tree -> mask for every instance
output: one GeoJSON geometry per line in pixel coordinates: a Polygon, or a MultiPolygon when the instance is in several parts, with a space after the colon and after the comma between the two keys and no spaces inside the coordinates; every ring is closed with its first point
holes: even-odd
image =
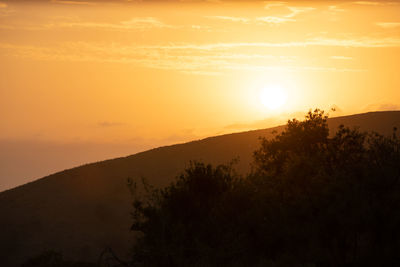
{"type": "Polygon", "coordinates": [[[155,189],[145,185],[147,194],[145,198],[135,198],[133,215],[134,221],[132,230],[142,233],[133,251],[133,263],[145,266],[366,266],[374,265],[393,266],[400,263],[400,154],[400,143],[395,132],[391,138],[340,126],[335,134],[330,135],[326,115],[318,109],[308,113],[304,121],[290,120],[285,130],[271,139],[261,139],[261,146],[254,154],[254,169],[247,177],[236,176],[231,166],[213,166],[195,162],[169,186],[163,189],[155,189]]]}

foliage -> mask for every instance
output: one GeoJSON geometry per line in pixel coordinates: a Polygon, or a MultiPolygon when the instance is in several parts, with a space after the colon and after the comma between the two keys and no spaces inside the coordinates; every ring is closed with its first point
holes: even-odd
{"type": "Polygon", "coordinates": [[[28,260],[24,263],[23,262],[22,267],[92,267],[99,266],[99,265],[92,263],[80,262],[76,262],[65,260],[62,254],[62,253],[50,250],[51,251],[46,251],[39,255],[32,258],[28,260]]]}
{"type": "Polygon", "coordinates": [[[372,133],[366,133],[340,126],[336,133],[330,136],[326,117],[323,111],[309,112],[304,121],[291,120],[284,131],[271,140],[261,139],[261,146],[254,154],[254,170],[246,177],[240,177],[233,172],[232,166],[213,166],[194,162],[174,183],[163,189],[155,189],[145,185],[147,194],[144,198],[135,193],[132,229],[142,234],[133,250],[133,262],[135,266],[378,266],[395,266],[400,264],[400,143],[395,132],[391,138],[372,133]]]}

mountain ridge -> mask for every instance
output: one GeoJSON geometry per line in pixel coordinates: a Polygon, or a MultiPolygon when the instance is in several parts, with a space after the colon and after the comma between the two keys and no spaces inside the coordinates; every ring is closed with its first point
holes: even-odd
{"type": "MultiPolygon", "coordinates": [[[[134,236],[129,232],[130,226],[131,197],[127,185],[127,179],[145,177],[150,183],[161,187],[166,185],[187,166],[192,159],[214,164],[226,163],[235,158],[240,157],[240,162],[235,166],[239,173],[244,174],[249,171],[253,151],[258,148],[260,135],[269,138],[273,136],[272,132],[281,130],[284,126],[220,135],[174,145],[159,147],[131,155],[83,165],[56,173],[0,193],[0,210],[2,214],[0,224],[1,233],[0,241],[7,246],[1,252],[7,266],[16,266],[27,258],[49,249],[61,250],[68,257],[79,260],[96,260],[104,247],[113,247],[122,257],[126,256],[134,236]]],[[[392,133],[394,127],[400,127],[400,111],[388,111],[384,112],[373,112],[330,118],[328,122],[330,129],[335,129],[341,124],[352,127],[357,126],[362,130],[375,131],[387,135],[392,133]]]]}

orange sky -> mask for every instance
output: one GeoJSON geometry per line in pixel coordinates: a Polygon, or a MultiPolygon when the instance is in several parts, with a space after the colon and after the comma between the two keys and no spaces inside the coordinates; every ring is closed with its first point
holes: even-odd
{"type": "Polygon", "coordinates": [[[7,149],[0,153],[0,189],[12,186],[57,170],[90,161],[133,153],[151,147],[196,139],[207,136],[276,125],[293,115],[315,107],[327,108],[338,106],[336,115],[358,113],[373,110],[400,109],[400,2],[302,1],[242,1],[160,2],[92,1],[0,1],[0,144],[7,145],[7,149]],[[35,143],[32,154],[40,153],[40,144],[53,144],[60,151],[71,144],[92,144],[101,153],[71,152],[69,159],[60,157],[56,164],[48,161],[50,153],[35,165],[29,155],[25,157],[30,166],[40,166],[41,171],[16,174],[12,166],[20,159],[16,151],[22,151],[27,142],[35,143]],[[272,112],[260,102],[260,90],[273,84],[278,86],[288,97],[283,106],[272,112]],[[11,152],[16,159],[6,159],[11,152]]]}

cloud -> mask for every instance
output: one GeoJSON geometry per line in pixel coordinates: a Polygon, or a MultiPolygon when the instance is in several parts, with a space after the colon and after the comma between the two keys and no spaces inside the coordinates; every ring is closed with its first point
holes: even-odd
{"type": "Polygon", "coordinates": [[[252,20],[251,19],[242,17],[238,17],[224,16],[206,16],[206,18],[222,20],[226,20],[228,21],[235,22],[248,23],[252,20]]]}
{"type": "MultiPolygon", "coordinates": [[[[286,126],[287,120],[296,119],[300,120],[304,119],[305,115],[309,111],[305,110],[304,111],[286,112],[270,117],[264,119],[251,122],[240,123],[236,123],[225,126],[224,129],[231,131],[240,131],[260,129],[265,129],[280,126],[286,126]]],[[[335,117],[342,116],[346,114],[340,107],[334,104],[329,108],[325,109],[330,118],[335,117]]]]}
{"type": "Polygon", "coordinates": [[[273,24],[278,24],[293,21],[295,21],[296,20],[286,17],[268,16],[266,17],[260,17],[256,18],[256,21],[268,23],[273,24]]]}
{"type": "MultiPolygon", "coordinates": [[[[296,1],[275,1],[253,0],[31,0],[27,1],[25,2],[38,3],[46,3],[69,4],[84,5],[88,3],[90,4],[105,3],[118,3],[127,4],[150,3],[205,3],[222,4],[228,2],[264,2],[265,4],[264,8],[268,10],[275,7],[280,7],[285,5],[289,3],[296,3],[296,1]]],[[[397,4],[397,0],[391,1],[359,1],[349,2],[358,5],[367,5],[371,6],[382,5],[392,5],[397,4]]],[[[4,2],[17,2],[14,0],[1,0],[4,2]]]]}
{"type": "Polygon", "coordinates": [[[153,27],[160,28],[172,28],[175,26],[165,24],[158,19],[153,17],[144,17],[140,18],[133,18],[129,20],[125,21],[121,21],[123,22],[119,23],[125,27],[132,28],[130,27],[138,28],[136,27],[143,28],[153,27]]]}
{"type": "Polygon", "coordinates": [[[201,139],[201,136],[200,136],[195,133],[195,129],[184,129],[186,130],[181,130],[179,133],[168,136],[159,140],[158,142],[164,144],[174,144],[192,141],[201,139]]]}
{"type": "Polygon", "coordinates": [[[216,31],[212,27],[203,25],[172,25],[165,23],[159,19],[154,17],[135,17],[130,19],[113,23],[105,22],[86,22],[80,21],[77,17],[55,16],[51,18],[56,22],[52,22],[43,24],[34,24],[30,23],[23,25],[17,25],[7,24],[0,25],[0,29],[14,29],[32,31],[55,29],[61,28],[94,29],[108,31],[141,31],[159,29],[186,29],[191,30],[216,31]],[[62,22],[58,21],[62,20],[62,22]]]}
{"type": "Polygon", "coordinates": [[[400,106],[399,104],[391,103],[374,103],[376,104],[371,104],[365,107],[364,110],[365,111],[387,111],[400,110],[400,106]]]}
{"type": "Polygon", "coordinates": [[[264,21],[269,23],[280,24],[278,23],[283,23],[291,21],[296,21],[294,18],[300,14],[314,10],[316,9],[312,7],[298,7],[288,6],[287,8],[292,12],[288,14],[283,16],[269,16],[262,18],[258,18],[258,20],[264,21]]]}
{"type": "MultiPolygon", "coordinates": [[[[212,59],[235,58],[253,58],[255,57],[264,58],[266,54],[251,54],[247,53],[243,54],[237,53],[223,53],[232,49],[247,48],[272,48],[277,47],[281,48],[290,47],[324,46],[362,48],[373,48],[396,47],[400,47],[400,37],[374,38],[366,37],[342,39],[338,39],[321,37],[307,39],[303,41],[277,42],[249,42],[215,43],[198,44],[194,43],[171,43],[163,45],[120,45],[115,43],[105,44],[82,42],[73,42],[60,44],[58,47],[46,47],[23,45],[16,45],[4,43],[0,43],[0,49],[8,49],[27,54],[31,51],[39,54],[49,52],[55,49],[66,54],[73,52],[82,51],[82,53],[91,52],[97,52],[106,57],[113,55],[127,56],[132,55],[136,56],[141,55],[145,56],[155,52],[158,58],[159,52],[168,53],[174,53],[183,57],[189,55],[195,57],[192,50],[196,50],[201,56],[212,51],[221,53],[209,55],[212,59]]],[[[268,57],[272,57],[270,54],[268,57]]]]}
{"type": "Polygon", "coordinates": [[[278,7],[283,6],[288,2],[274,1],[269,1],[271,2],[267,2],[267,4],[263,7],[266,9],[270,9],[274,7],[278,7]]]}
{"type": "MultiPolygon", "coordinates": [[[[286,8],[290,10],[290,13],[286,15],[280,16],[271,16],[257,17],[253,19],[251,18],[240,17],[224,16],[207,16],[207,18],[225,20],[227,21],[248,24],[252,23],[257,24],[279,24],[288,22],[292,22],[297,21],[293,18],[300,14],[314,10],[316,8],[310,7],[296,7],[290,6],[286,8]]],[[[274,2],[267,5],[269,8],[277,6],[283,6],[285,2],[274,2]]]]}
{"type": "Polygon", "coordinates": [[[318,38],[313,38],[308,41],[304,42],[304,45],[309,46],[325,46],[342,47],[365,48],[372,48],[395,47],[400,47],[400,37],[373,38],[367,37],[361,38],[344,39],[318,38]]]}
{"type": "Polygon", "coordinates": [[[400,22],[377,22],[376,25],[383,28],[388,29],[396,28],[400,27],[400,22]]]}
{"type": "Polygon", "coordinates": [[[102,121],[97,124],[97,126],[106,128],[113,127],[123,126],[126,125],[125,123],[117,122],[102,121]]]}
{"type": "Polygon", "coordinates": [[[8,7],[8,5],[6,3],[0,2],[0,9],[3,9],[8,7]]]}
{"type": "Polygon", "coordinates": [[[328,21],[335,22],[340,20],[344,18],[341,16],[343,13],[348,11],[347,9],[339,8],[339,7],[335,5],[331,5],[329,6],[328,6],[327,10],[323,10],[322,13],[327,15],[327,17],[328,21]]]}
{"type": "Polygon", "coordinates": [[[304,13],[312,11],[316,9],[317,8],[311,7],[292,7],[288,6],[290,7],[286,7],[292,12],[284,17],[291,18],[292,18],[302,13],[304,13]]]}
{"type": "MultiPolygon", "coordinates": [[[[283,1],[275,1],[253,0],[29,0],[29,2],[36,3],[66,2],[87,3],[85,2],[94,3],[120,3],[127,4],[150,3],[196,3],[194,4],[201,3],[208,3],[219,4],[228,2],[244,2],[242,3],[251,2],[257,2],[266,3],[264,7],[267,9],[272,7],[281,6],[287,3],[283,1]]],[[[14,2],[17,0],[1,0],[7,2],[14,2]]],[[[24,1],[28,2],[27,0],[24,1]]]]}
{"type": "Polygon", "coordinates": [[[297,111],[299,112],[288,113],[284,113],[271,117],[251,122],[243,123],[236,123],[225,126],[224,129],[232,131],[240,131],[247,130],[262,129],[274,127],[279,126],[286,124],[287,120],[290,119],[294,118],[299,119],[303,119],[306,112],[297,111]]]}
{"type": "Polygon", "coordinates": [[[75,5],[93,5],[96,3],[92,2],[78,1],[77,1],[57,0],[52,0],[49,2],[57,4],[75,5]]]}
{"type": "Polygon", "coordinates": [[[264,23],[271,24],[277,24],[291,21],[295,21],[294,19],[288,18],[284,16],[283,17],[275,16],[258,17],[254,19],[242,17],[219,16],[209,16],[206,18],[216,19],[239,23],[248,24],[252,23],[253,24],[266,24],[264,23]]]}
{"type": "Polygon", "coordinates": [[[87,22],[72,22],[54,23],[45,25],[45,28],[68,27],[89,28],[99,28],[109,30],[144,30],[156,28],[175,28],[175,26],[169,25],[164,23],[158,19],[153,17],[136,17],[126,21],[122,21],[118,23],[109,23],[87,22]]]}
{"type": "MultiPolygon", "coordinates": [[[[154,69],[170,70],[199,75],[217,75],[227,71],[255,71],[259,72],[273,70],[293,72],[363,72],[367,69],[345,68],[326,66],[297,64],[299,58],[268,54],[264,48],[278,48],[324,46],[364,48],[400,47],[400,38],[389,38],[379,39],[366,37],[350,39],[330,39],[321,37],[295,42],[256,42],[216,43],[199,44],[193,43],[172,43],[160,45],[126,45],[115,43],[102,43],[72,42],[49,46],[20,45],[0,43],[0,52],[15,57],[46,61],[102,62],[111,63],[132,64],[154,69]]],[[[344,56],[332,56],[331,59],[342,60],[352,59],[344,56]]]]}
{"type": "Polygon", "coordinates": [[[351,3],[358,5],[371,6],[398,6],[400,4],[398,0],[394,0],[392,1],[357,1],[351,3]]]}
{"type": "Polygon", "coordinates": [[[253,48],[286,47],[296,47],[319,46],[347,47],[360,48],[360,47],[367,48],[397,47],[400,47],[400,37],[374,38],[365,37],[359,38],[338,39],[321,37],[316,37],[318,38],[313,38],[302,41],[280,42],[247,42],[225,43],[195,44],[181,44],[161,46],[153,46],[154,48],[167,49],[184,49],[207,50],[211,50],[220,49],[225,50],[227,49],[253,47],[253,48]]]}
{"type": "Polygon", "coordinates": [[[333,13],[345,12],[348,10],[337,7],[339,6],[332,5],[330,6],[328,6],[329,11],[331,11],[333,13]]]}
{"type": "Polygon", "coordinates": [[[381,5],[381,3],[380,2],[368,1],[357,1],[352,3],[355,3],[353,4],[361,5],[374,6],[381,5]]]}
{"type": "Polygon", "coordinates": [[[7,25],[0,25],[0,29],[11,30],[15,29],[15,27],[7,25]]]}
{"type": "Polygon", "coordinates": [[[329,58],[339,60],[352,60],[353,58],[352,57],[344,56],[332,56],[329,58]]]}
{"type": "Polygon", "coordinates": [[[249,123],[236,123],[225,126],[224,129],[232,131],[239,131],[248,130],[261,129],[273,127],[281,125],[285,123],[285,120],[279,119],[275,117],[276,118],[270,118],[262,120],[249,123]]]}

